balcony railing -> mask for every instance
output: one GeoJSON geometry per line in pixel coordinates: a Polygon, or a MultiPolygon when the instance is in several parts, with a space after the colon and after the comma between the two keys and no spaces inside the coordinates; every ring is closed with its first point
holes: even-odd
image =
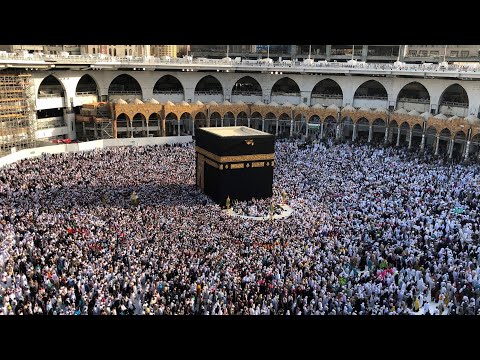
{"type": "Polygon", "coordinates": [[[154,94],[170,95],[183,94],[183,91],[181,90],[155,90],[154,88],[153,93],[154,94]]]}
{"type": "Polygon", "coordinates": [[[277,91],[273,92],[272,90],[272,96],[300,96],[300,93],[296,92],[285,92],[277,91]]]}
{"type": "Polygon", "coordinates": [[[312,93],[311,97],[314,98],[320,98],[337,99],[343,99],[343,96],[339,94],[326,94],[316,93],[312,93]]]}
{"type": "Polygon", "coordinates": [[[458,107],[464,108],[468,108],[468,103],[453,102],[447,101],[442,101],[440,104],[440,106],[458,107]]]}
{"type": "Polygon", "coordinates": [[[399,98],[398,101],[399,102],[415,103],[424,104],[429,104],[430,102],[430,100],[429,99],[411,98],[399,98]]]}
{"type": "Polygon", "coordinates": [[[360,95],[355,95],[354,98],[357,99],[361,99],[378,100],[388,100],[388,97],[378,96],[360,95]]]}
{"type": "Polygon", "coordinates": [[[232,95],[252,96],[262,96],[262,92],[260,91],[246,91],[234,90],[233,92],[232,90],[232,95]]]}
{"type": "Polygon", "coordinates": [[[83,96],[98,95],[98,92],[96,91],[83,91],[81,92],[76,92],[76,96],[83,96]]]}

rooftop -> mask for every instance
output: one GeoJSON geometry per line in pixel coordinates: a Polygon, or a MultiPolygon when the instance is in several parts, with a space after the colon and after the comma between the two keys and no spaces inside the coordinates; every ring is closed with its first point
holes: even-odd
{"type": "Polygon", "coordinates": [[[265,132],[250,128],[243,126],[234,126],[232,127],[225,127],[221,128],[217,127],[202,127],[201,129],[214,135],[222,137],[247,136],[260,136],[271,135],[265,132]]]}

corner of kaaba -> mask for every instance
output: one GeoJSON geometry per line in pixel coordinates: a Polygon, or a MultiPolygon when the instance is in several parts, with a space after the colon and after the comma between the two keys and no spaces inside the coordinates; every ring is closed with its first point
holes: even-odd
{"type": "Polygon", "coordinates": [[[249,200],[253,198],[259,199],[271,197],[272,192],[274,161],[274,135],[243,126],[234,127],[204,127],[196,130],[196,183],[199,188],[221,206],[225,206],[227,197],[231,200],[249,200]]]}

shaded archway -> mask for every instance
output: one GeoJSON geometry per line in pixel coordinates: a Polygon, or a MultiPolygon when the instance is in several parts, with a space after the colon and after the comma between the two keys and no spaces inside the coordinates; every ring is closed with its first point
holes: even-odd
{"type": "Polygon", "coordinates": [[[195,129],[208,126],[207,125],[207,120],[205,114],[202,112],[200,112],[195,115],[194,124],[195,129]]]}
{"type": "Polygon", "coordinates": [[[245,76],[237,80],[232,89],[232,102],[242,101],[250,103],[253,103],[257,101],[262,101],[262,88],[257,80],[250,76],[245,76]]]}
{"type": "Polygon", "coordinates": [[[439,135],[438,154],[440,155],[444,155],[448,154],[448,152],[450,144],[451,136],[451,131],[447,128],[442,129],[442,130],[439,135]]]}
{"type": "Polygon", "coordinates": [[[406,144],[408,140],[410,130],[410,126],[407,122],[403,122],[400,127],[400,131],[399,146],[402,146],[406,144]]]}
{"type": "Polygon", "coordinates": [[[428,91],[425,86],[418,82],[411,82],[404,86],[400,91],[397,97],[396,107],[397,109],[402,108],[409,112],[410,111],[415,110],[420,113],[429,112],[430,110],[430,95],[428,91]]]}
{"type": "Polygon", "coordinates": [[[63,86],[57,78],[53,75],[49,75],[42,81],[38,89],[38,98],[55,97],[64,97],[65,91],[63,86]]]}
{"type": "Polygon", "coordinates": [[[465,132],[461,131],[459,131],[454,135],[454,140],[452,152],[452,156],[455,160],[459,161],[462,160],[464,153],[466,145],[466,136],[465,132]]]}
{"type": "Polygon", "coordinates": [[[161,136],[162,134],[162,124],[160,115],[157,113],[153,113],[149,116],[147,124],[147,136],[161,136]]]}
{"type": "Polygon", "coordinates": [[[379,108],[388,108],[388,96],[387,92],[385,88],[382,84],[375,80],[368,80],[361,85],[357,88],[354,94],[353,106],[356,107],[379,108]]]}
{"type": "Polygon", "coordinates": [[[173,102],[179,102],[184,101],[184,89],[180,81],[174,76],[168,74],[161,77],[155,84],[153,90],[153,98],[160,102],[172,101],[173,102]]]}
{"type": "Polygon", "coordinates": [[[343,105],[343,92],[341,88],[337,82],[331,79],[325,79],[318,82],[313,89],[311,95],[311,105],[320,104],[323,106],[328,106],[334,104],[339,107],[343,105]]]}
{"type": "Polygon", "coordinates": [[[263,120],[262,115],[258,112],[253,112],[251,116],[251,122],[250,127],[258,130],[262,130],[262,124],[263,120]]]}
{"type": "Polygon", "coordinates": [[[243,126],[248,127],[248,118],[247,114],[243,111],[237,115],[236,124],[238,126],[243,126]]]}
{"type": "Polygon", "coordinates": [[[146,137],[146,119],[144,115],[140,113],[138,113],[133,116],[131,125],[132,125],[133,138],[134,137],[146,137]]]}
{"type": "Polygon", "coordinates": [[[306,117],[302,114],[300,113],[295,116],[294,120],[294,124],[293,133],[292,131],[293,136],[299,138],[304,135],[306,135],[306,131],[307,121],[306,117]]]}
{"type": "Polygon", "coordinates": [[[190,113],[186,112],[185,112],[180,116],[179,125],[179,134],[180,136],[191,135],[193,134],[193,128],[194,124],[193,123],[193,119],[190,113]]]}
{"type": "Polygon", "coordinates": [[[433,126],[431,126],[427,128],[425,135],[425,149],[432,152],[434,151],[435,142],[436,142],[437,131],[435,127],[433,126]]]}
{"type": "Polygon", "coordinates": [[[85,73],[80,79],[76,87],[76,96],[89,96],[93,95],[98,96],[98,88],[97,84],[93,78],[89,75],[85,73]]]}
{"type": "Polygon", "coordinates": [[[319,140],[320,140],[321,136],[321,127],[322,125],[320,117],[317,115],[313,115],[309,118],[308,123],[308,139],[319,140]]]}
{"type": "Polygon", "coordinates": [[[194,101],[200,101],[206,103],[211,101],[215,101],[219,103],[223,101],[223,88],[219,80],[211,75],[208,75],[199,80],[199,81],[196,85],[194,92],[194,101]]]}
{"type": "Polygon", "coordinates": [[[222,119],[221,115],[217,112],[213,112],[210,116],[209,125],[211,127],[221,127],[222,123],[222,119]]]}
{"type": "Polygon", "coordinates": [[[271,102],[274,102],[282,104],[287,103],[287,102],[296,105],[300,104],[301,94],[300,89],[298,85],[295,81],[288,77],[283,78],[278,80],[273,86],[271,92],[271,102]]]}
{"type": "Polygon", "coordinates": [[[108,94],[110,101],[119,98],[127,99],[128,100],[132,100],[137,97],[142,97],[142,92],[141,87],[137,80],[131,76],[127,74],[122,74],[113,79],[109,86],[108,94]]]}
{"type": "Polygon", "coordinates": [[[265,122],[264,120],[265,127],[264,131],[274,135],[276,134],[276,127],[277,119],[275,115],[273,113],[269,112],[265,117],[265,122]]]}
{"type": "Polygon", "coordinates": [[[124,113],[122,113],[117,116],[116,120],[117,132],[117,138],[125,138],[129,137],[130,122],[130,118],[124,113]]]}
{"type": "Polygon", "coordinates": [[[480,133],[472,137],[470,145],[469,152],[470,156],[474,155],[472,156],[478,160],[479,159],[480,151],[480,133]]]}
{"type": "Polygon", "coordinates": [[[368,139],[370,124],[369,120],[365,118],[360,118],[357,122],[357,134],[356,138],[361,141],[367,141],[368,139]]]}
{"type": "Polygon", "coordinates": [[[226,127],[230,126],[234,126],[235,122],[235,118],[233,113],[232,112],[228,112],[224,114],[223,121],[223,126],[226,127]]]}
{"type": "Polygon", "coordinates": [[[286,138],[290,137],[291,125],[291,119],[289,115],[285,113],[284,113],[279,116],[278,127],[278,138],[286,138]]]}
{"type": "Polygon", "coordinates": [[[438,112],[446,115],[447,116],[452,116],[454,115],[463,117],[468,116],[469,99],[466,91],[461,85],[457,84],[452,84],[444,90],[439,100],[439,107],[438,112]]]}
{"type": "Polygon", "coordinates": [[[386,122],[382,119],[378,118],[373,121],[372,126],[372,140],[377,143],[381,143],[384,142],[385,138],[386,122]]]}
{"type": "Polygon", "coordinates": [[[166,115],[165,122],[166,132],[166,136],[178,136],[179,132],[178,131],[178,120],[177,115],[173,113],[170,113],[166,115]]]}
{"type": "Polygon", "coordinates": [[[328,116],[324,121],[324,138],[328,139],[332,139],[332,140],[336,138],[337,123],[336,119],[332,116],[328,116]]]}
{"type": "Polygon", "coordinates": [[[422,126],[419,124],[415,124],[412,128],[412,139],[411,146],[412,148],[416,148],[420,147],[422,138],[423,130],[422,126]]]}
{"type": "Polygon", "coordinates": [[[391,120],[389,123],[389,129],[388,140],[389,144],[391,144],[395,145],[399,130],[397,121],[395,120],[391,120]]]}
{"type": "Polygon", "coordinates": [[[341,128],[342,139],[352,139],[353,133],[353,121],[350,117],[346,116],[348,117],[344,117],[341,122],[342,130],[341,128]]]}

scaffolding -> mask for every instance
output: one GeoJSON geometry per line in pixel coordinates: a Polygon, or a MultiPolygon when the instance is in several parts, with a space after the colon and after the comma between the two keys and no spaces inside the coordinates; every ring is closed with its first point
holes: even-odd
{"type": "Polygon", "coordinates": [[[12,149],[19,150],[28,148],[32,148],[36,146],[35,131],[35,116],[33,90],[33,86],[31,78],[31,74],[7,71],[0,71],[0,157],[11,153],[12,149]]]}
{"type": "Polygon", "coordinates": [[[104,139],[109,139],[114,137],[113,132],[113,121],[109,104],[104,102],[98,102],[100,103],[84,104],[80,111],[80,113],[75,116],[77,135],[77,139],[81,141],[97,140],[104,139]]]}

